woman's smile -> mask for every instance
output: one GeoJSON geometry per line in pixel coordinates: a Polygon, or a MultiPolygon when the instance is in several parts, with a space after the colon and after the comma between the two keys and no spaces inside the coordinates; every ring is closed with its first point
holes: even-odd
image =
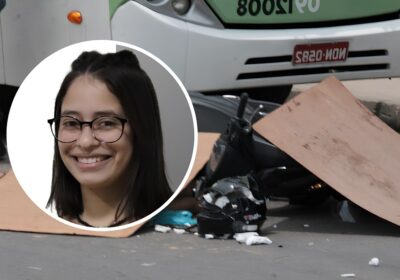
{"type": "Polygon", "coordinates": [[[112,160],[112,156],[107,156],[103,155],[101,156],[71,156],[76,162],[77,167],[81,169],[84,171],[96,170],[104,167],[112,160]]]}
{"type": "Polygon", "coordinates": [[[79,163],[88,164],[92,164],[97,163],[101,161],[103,161],[109,158],[110,157],[102,156],[98,156],[94,157],[76,157],[76,159],[79,163]]]}

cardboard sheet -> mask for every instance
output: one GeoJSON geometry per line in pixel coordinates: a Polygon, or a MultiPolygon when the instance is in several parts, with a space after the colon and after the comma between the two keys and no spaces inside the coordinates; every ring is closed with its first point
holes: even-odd
{"type": "Polygon", "coordinates": [[[358,205],[374,214],[395,224],[400,226],[400,135],[386,125],[357,100],[351,94],[337,79],[332,77],[327,79],[291,100],[258,122],[253,126],[256,131],[284,151],[333,188],[358,205]]]}
{"type": "Polygon", "coordinates": [[[73,234],[94,236],[115,237],[126,237],[132,235],[141,226],[137,226],[127,229],[109,232],[103,232],[83,230],[68,226],[52,218],[44,212],[32,202],[19,185],[12,170],[0,179],[0,229],[5,230],[46,233],[63,234],[73,234]]]}
{"type": "MultiPolygon", "coordinates": [[[[14,174],[11,170],[4,177],[0,179],[0,230],[6,230],[30,232],[61,234],[71,234],[92,236],[115,237],[127,237],[131,235],[139,229],[141,225],[136,226],[121,230],[106,232],[102,232],[86,230],[82,230],[68,226],[52,218],[35,205],[28,197],[19,185],[14,174]]],[[[204,165],[208,159],[215,141],[218,138],[218,134],[199,133],[198,148],[195,162],[188,180],[192,180],[199,171],[204,165]]]]}

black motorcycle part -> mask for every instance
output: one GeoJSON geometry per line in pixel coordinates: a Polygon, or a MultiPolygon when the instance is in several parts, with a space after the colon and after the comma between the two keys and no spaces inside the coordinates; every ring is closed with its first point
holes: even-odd
{"type": "MultiPolygon", "coordinates": [[[[240,100],[238,97],[209,96],[196,92],[189,92],[196,114],[197,123],[199,132],[215,132],[222,133],[226,132],[227,126],[233,118],[237,117],[237,113],[240,100]]],[[[253,131],[252,133],[253,141],[252,145],[255,169],[273,168],[279,166],[300,166],[297,162],[285,153],[253,131]]],[[[280,106],[280,104],[255,100],[249,98],[246,105],[243,110],[243,119],[253,123],[280,106]]],[[[236,161],[231,161],[233,165],[236,161]]]]}

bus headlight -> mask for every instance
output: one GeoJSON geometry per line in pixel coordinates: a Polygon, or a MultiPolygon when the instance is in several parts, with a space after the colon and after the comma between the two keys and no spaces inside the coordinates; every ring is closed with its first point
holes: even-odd
{"type": "Polygon", "coordinates": [[[189,9],[191,4],[190,0],[172,0],[171,3],[173,10],[177,13],[181,15],[185,14],[189,9]]]}

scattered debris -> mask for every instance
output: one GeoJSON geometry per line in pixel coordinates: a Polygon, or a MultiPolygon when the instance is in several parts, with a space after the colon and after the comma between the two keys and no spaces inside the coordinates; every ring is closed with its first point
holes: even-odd
{"type": "Polygon", "coordinates": [[[308,224],[304,224],[303,227],[305,228],[309,228],[311,226],[308,224]]]}
{"type": "Polygon", "coordinates": [[[244,233],[237,233],[233,236],[235,240],[241,243],[244,243],[248,237],[254,236],[258,236],[258,233],[256,232],[246,232],[244,233]]]}
{"type": "Polygon", "coordinates": [[[171,228],[167,226],[159,225],[155,225],[155,231],[159,232],[166,233],[172,230],[171,229],[171,228]]]}
{"type": "Polygon", "coordinates": [[[141,266],[148,267],[154,266],[156,263],[154,262],[150,262],[152,263],[142,263],[141,266]]]}
{"type": "Polygon", "coordinates": [[[259,236],[257,232],[247,232],[245,233],[238,233],[234,235],[235,240],[236,240],[241,243],[245,243],[247,245],[255,245],[264,244],[268,245],[273,243],[272,242],[268,237],[263,236],[259,236]]]}
{"type": "Polygon", "coordinates": [[[42,268],[41,267],[29,266],[27,268],[32,270],[41,271],[42,271],[42,268]]]}
{"type": "Polygon", "coordinates": [[[151,223],[156,224],[162,225],[179,226],[179,227],[184,226],[189,227],[187,226],[192,226],[197,224],[197,220],[195,219],[190,211],[184,210],[164,210],[151,219],[151,223]]]}
{"type": "Polygon", "coordinates": [[[341,274],[341,277],[344,278],[354,278],[357,276],[353,273],[347,273],[345,274],[341,274]]]}
{"type": "Polygon", "coordinates": [[[375,266],[375,267],[379,266],[380,262],[378,258],[377,257],[373,257],[373,259],[372,257],[368,264],[371,266],[375,266]]]}
{"type": "Polygon", "coordinates": [[[354,217],[350,211],[349,207],[350,207],[348,202],[346,199],[339,204],[340,209],[339,210],[339,215],[343,222],[356,223],[356,221],[354,217]]]}
{"type": "Polygon", "coordinates": [[[216,237],[212,234],[205,234],[204,238],[205,237],[207,239],[213,239],[216,237]]]}
{"type": "Polygon", "coordinates": [[[252,236],[248,238],[245,243],[247,245],[252,245],[265,244],[267,245],[272,244],[272,241],[268,238],[264,236],[252,236]]]}
{"type": "Polygon", "coordinates": [[[183,229],[173,228],[173,231],[178,234],[184,234],[187,232],[183,229]]]}

